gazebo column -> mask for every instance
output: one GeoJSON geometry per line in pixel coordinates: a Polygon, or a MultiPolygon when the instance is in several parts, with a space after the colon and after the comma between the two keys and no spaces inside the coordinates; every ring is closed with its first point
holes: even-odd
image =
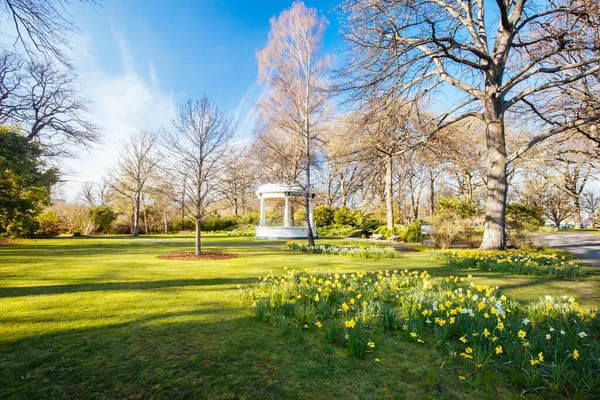
{"type": "Polygon", "coordinates": [[[312,197],[310,197],[309,200],[309,219],[311,227],[315,228],[314,217],[314,202],[312,197]]]}
{"type": "Polygon", "coordinates": [[[260,225],[261,227],[265,226],[266,222],[266,218],[265,203],[264,198],[261,197],[260,200],[260,225]]]}
{"type": "Polygon", "coordinates": [[[285,197],[284,216],[284,227],[289,227],[290,225],[290,216],[289,203],[289,199],[286,195],[285,197]]]}

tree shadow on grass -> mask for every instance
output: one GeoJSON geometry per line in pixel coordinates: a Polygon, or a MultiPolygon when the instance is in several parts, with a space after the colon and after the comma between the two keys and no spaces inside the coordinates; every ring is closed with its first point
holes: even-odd
{"type": "MultiPolygon", "coordinates": [[[[258,280],[254,278],[213,278],[209,279],[184,279],[132,282],[114,282],[56,285],[13,287],[0,287],[0,298],[45,295],[62,294],[84,292],[109,291],[125,291],[167,289],[184,287],[189,286],[225,286],[242,285],[256,283],[258,280]]],[[[209,290],[216,290],[212,288],[209,290]]]]}
{"type": "Polygon", "coordinates": [[[0,398],[22,399],[47,398],[243,398],[270,399],[295,398],[471,398],[457,383],[455,372],[428,385],[422,378],[437,369],[443,360],[434,350],[413,344],[391,342],[387,353],[381,353],[382,363],[377,365],[369,356],[365,361],[348,357],[345,349],[328,344],[320,330],[310,332],[295,328],[286,332],[261,322],[239,310],[218,307],[177,313],[164,313],[129,322],[85,329],[67,330],[0,344],[0,398]]]}

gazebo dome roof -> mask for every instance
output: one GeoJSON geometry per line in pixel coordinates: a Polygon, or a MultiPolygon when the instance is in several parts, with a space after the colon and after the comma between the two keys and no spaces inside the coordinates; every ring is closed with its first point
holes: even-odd
{"type": "Polygon", "coordinates": [[[292,184],[291,185],[285,184],[276,184],[272,183],[262,185],[257,189],[256,194],[260,197],[264,195],[267,195],[262,197],[303,197],[304,195],[304,189],[300,185],[292,184]]]}

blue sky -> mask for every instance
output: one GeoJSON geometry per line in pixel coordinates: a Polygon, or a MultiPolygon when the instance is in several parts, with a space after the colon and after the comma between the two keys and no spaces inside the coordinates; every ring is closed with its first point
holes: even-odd
{"type": "MultiPolygon", "coordinates": [[[[156,130],[167,124],[179,105],[189,98],[198,99],[205,93],[238,122],[240,136],[245,137],[251,136],[253,125],[253,107],[263,91],[257,81],[256,51],[263,47],[267,40],[270,27],[269,20],[291,6],[292,1],[175,1],[105,0],[102,7],[92,8],[84,4],[72,3],[71,12],[74,22],[83,32],[73,38],[73,59],[84,88],[84,94],[90,101],[91,118],[103,131],[103,143],[90,153],[80,151],[80,158],[67,163],[67,179],[71,182],[65,186],[65,195],[71,198],[81,182],[100,180],[117,156],[119,145],[128,134],[141,129],[156,130]]],[[[338,53],[342,44],[338,36],[338,23],[334,10],[339,0],[305,1],[307,6],[317,8],[330,22],[325,39],[325,51],[338,53]]]]}

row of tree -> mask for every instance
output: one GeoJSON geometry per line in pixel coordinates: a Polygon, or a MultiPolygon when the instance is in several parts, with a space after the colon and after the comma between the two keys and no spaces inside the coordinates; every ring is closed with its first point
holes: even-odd
{"type": "MultiPolygon", "coordinates": [[[[595,204],[597,197],[589,188],[595,174],[600,140],[597,124],[600,113],[600,11],[596,0],[582,0],[467,2],[460,0],[393,2],[378,0],[370,2],[346,1],[339,7],[346,46],[342,68],[332,69],[332,56],[323,52],[322,46],[327,20],[298,1],[271,21],[271,30],[266,46],[256,54],[265,94],[258,105],[259,123],[255,138],[247,147],[233,145],[235,126],[208,98],[184,104],[173,123],[156,134],[144,133],[133,135],[125,145],[108,182],[112,192],[131,202],[133,233],[139,232],[139,215],[147,196],[153,193],[151,201],[180,204],[183,217],[191,217],[197,228],[197,248],[200,252],[200,221],[225,200],[237,210],[246,206],[255,182],[270,181],[301,184],[307,196],[310,188],[320,189],[322,200],[331,205],[346,205],[373,211],[384,209],[388,229],[396,223],[434,215],[439,199],[457,193],[482,203],[485,213],[482,249],[506,248],[506,204],[517,201],[540,207],[557,226],[571,215],[580,226],[582,204],[595,204]]],[[[23,96],[6,91],[16,106],[2,106],[9,122],[35,121],[36,104],[17,105],[23,96]]],[[[63,137],[82,138],[81,144],[94,141],[94,129],[75,113],[75,132],[40,126],[63,137]]],[[[15,70],[30,80],[17,86],[24,94],[37,85],[37,64],[22,61],[15,70]]],[[[41,142],[50,155],[55,141],[41,142]]],[[[76,99],[76,91],[64,98],[76,99]]],[[[309,229],[309,244],[313,244],[312,233],[309,229]]],[[[594,220],[596,206],[589,213],[594,220]]]]}

